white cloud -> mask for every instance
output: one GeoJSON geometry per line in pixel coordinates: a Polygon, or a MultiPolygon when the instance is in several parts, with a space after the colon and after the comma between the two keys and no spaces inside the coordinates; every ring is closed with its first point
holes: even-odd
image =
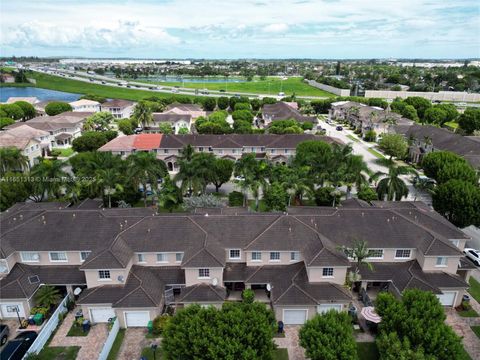
{"type": "Polygon", "coordinates": [[[288,25],[284,23],[277,23],[275,24],[271,24],[266,26],[263,30],[264,32],[271,33],[283,33],[287,31],[288,29],[288,25]]]}

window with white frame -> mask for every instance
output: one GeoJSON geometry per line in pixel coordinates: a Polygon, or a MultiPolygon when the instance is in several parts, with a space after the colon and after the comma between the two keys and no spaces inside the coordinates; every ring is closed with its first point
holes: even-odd
{"type": "Polygon", "coordinates": [[[447,266],[447,257],[437,257],[436,262],[436,266],[439,267],[443,267],[447,266]]]}
{"type": "Polygon", "coordinates": [[[107,280],[111,279],[110,270],[99,270],[98,272],[98,276],[99,280],[107,280]]]}
{"type": "Polygon", "coordinates": [[[252,261],[261,261],[262,256],[260,255],[262,255],[260,251],[254,251],[251,253],[251,257],[252,261]]]}
{"type": "Polygon", "coordinates": [[[66,252],[51,252],[49,253],[50,261],[55,262],[66,262],[67,260],[67,256],[66,252]]]}
{"type": "Polygon", "coordinates": [[[322,275],[324,277],[333,277],[334,272],[334,268],[330,267],[326,268],[323,268],[322,275]]]}
{"type": "Polygon", "coordinates": [[[22,252],[20,253],[21,257],[21,260],[24,262],[39,262],[40,257],[38,252],[22,252]]]}
{"type": "Polygon", "coordinates": [[[270,252],[270,261],[280,261],[280,252],[274,251],[275,252],[270,252]]]}
{"type": "Polygon", "coordinates": [[[293,261],[298,261],[300,258],[300,253],[297,251],[292,251],[290,254],[290,260],[293,261]]]}
{"type": "Polygon", "coordinates": [[[198,270],[198,278],[210,278],[210,272],[208,268],[202,268],[198,270]]]}
{"type": "Polygon", "coordinates": [[[183,253],[179,252],[181,253],[177,253],[175,254],[176,258],[176,262],[181,262],[183,259],[183,253]]]}
{"type": "Polygon", "coordinates": [[[81,262],[85,261],[90,254],[92,252],[88,251],[84,251],[80,252],[80,258],[81,262]]]}
{"type": "Polygon", "coordinates": [[[240,249],[230,249],[229,252],[229,259],[234,260],[239,260],[241,258],[240,253],[240,249]]]}
{"type": "Polygon", "coordinates": [[[157,253],[157,262],[168,262],[167,255],[166,253],[157,253]]]}
{"type": "Polygon", "coordinates": [[[395,258],[399,259],[406,258],[404,259],[409,259],[411,256],[411,250],[409,249],[397,249],[395,254],[395,258]]]}
{"type": "Polygon", "coordinates": [[[383,258],[383,249],[369,249],[368,253],[368,257],[371,259],[375,259],[376,258],[380,259],[383,258]]]}
{"type": "Polygon", "coordinates": [[[145,254],[141,253],[138,253],[137,256],[138,263],[143,263],[147,262],[145,260],[145,254]]]}

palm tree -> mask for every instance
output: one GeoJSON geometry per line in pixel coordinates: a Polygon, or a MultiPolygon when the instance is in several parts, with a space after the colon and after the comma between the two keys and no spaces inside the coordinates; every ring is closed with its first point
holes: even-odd
{"type": "Polygon", "coordinates": [[[128,166],[128,178],[137,189],[142,184],[143,189],[144,206],[147,207],[147,185],[150,184],[152,193],[157,191],[157,183],[158,179],[162,178],[168,173],[164,162],[156,158],[155,153],[143,152],[138,152],[128,156],[127,160],[128,166]]]}
{"type": "Polygon", "coordinates": [[[383,178],[379,181],[376,189],[379,199],[384,200],[386,196],[387,201],[400,201],[404,197],[408,196],[409,192],[408,188],[404,181],[399,176],[404,175],[411,174],[414,170],[408,166],[396,166],[392,161],[388,167],[388,174],[381,172],[377,172],[370,178],[375,181],[379,178],[383,176],[383,178]]]}
{"type": "Polygon", "coordinates": [[[246,191],[250,190],[255,200],[255,208],[258,212],[259,204],[259,199],[260,189],[265,187],[267,184],[267,180],[268,164],[264,161],[256,161],[255,154],[251,153],[242,157],[235,165],[234,172],[236,176],[242,176],[243,180],[239,181],[239,185],[244,193],[244,204],[246,204],[246,191]]]}
{"type": "Polygon", "coordinates": [[[33,166],[33,167],[30,173],[38,185],[38,189],[41,200],[46,194],[49,198],[53,197],[58,199],[61,195],[61,191],[65,189],[66,184],[70,182],[71,178],[70,175],[65,172],[64,168],[67,164],[59,160],[44,159],[43,161],[33,166]]]}
{"type": "Polygon", "coordinates": [[[142,100],[137,103],[137,104],[134,109],[132,116],[137,122],[137,123],[142,124],[143,128],[153,123],[153,118],[151,109],[147,103],[142,100]]]}
{"type": "Polygon", "coordinates": [[[373,265],[369,262],[365,260],[369,258],[369,251],[367,242],[363,240],[359,240],[355,239],[352,244],[352,248],[348,248],[342,245],[340,248],[347,256],[355,261],[355,265],[354,270],[349,273],[348,279],[351,284],[361,279],[360,270],[361,265],[365,265],[370,271],[374,271],[373,265]]]}
{"type": "Polygon", "coordinates": [[[188,145],[182,149],[178,161],[180,168],[175,177],[176,182],[180,181],[182,192],[188,191],[188,195],[197,194],[200,192],[204,193],[207,185],[212,178],[211,173],[214,168],[215,155],[208,153],[195,153],[192,146],[188,145]]]}
{"type": "Polygon", "coordinates": [[[344,182],[347,187],[347,198],[351,197],[350,196],[351,190],[354,184],[357,190],[357,191],[364,185],[368,184],[367,175],[371,175],[371,172],[361,155],[350,155],[345,159],[345,163],[346,167],[344,175],[344,182]]]}
{"type": "Polygon", "coordinates": [[[171,212],[182,202],[182,191],[176,186],[175,182],[171,180],[170,176],[166,175],[163,181],[162,187],[159,193],[158,200],[159,198],[159,207],[167,209],[171,212]]]}
{"type": "Polygon", "coordinates": [[[123,191],[123,187],[119,181],[120,175],[117,168],[105,168],[103,169],[98,169],[95,173],[95,181],[94,179],[95,184],[101,188],[103,197],[107,196],[108,202],[108,208],[111,208],[111,196],[117,191],[123,191]]]}
{"type": "Polygon", "coordinates": [[[13,171],[22,171],[29,168],[29,162],[27,157],[22,154],[20,150],[14,147],[0,148],[0,175],[4,175],[6,172],[13,171]]]}
{"type": "Polygon", "coordinates": [[[330,159],[328,166],[329,172],[328,179],[334,188],[333,201],[333,207],[335,207],[336,199],[338,194],[340,194],[339,188],[345,179],[347,172],[347,162],[349,158],[353,156],[352,153],[353,150],[351,145],[341,146],[335,143],[332,147],[332,156],[330,159]]]}
{"type": "MultiPolygon", "coordinates": [[[[289,195],[288,200],[287,206],[291,206],[292,198],[293,198],[295,205],[302,205],[302,202],[304,195],[308,194],[309,196],[314,194],[313,187],[314,187],[310,179],[308,178],[306,168],[287,168],[292,170],[286,175],[281,184],[286,190],[289,195]]],[[[272,180],[269,181],[272,182],[272,180]]]]}
{"type": "Polygon", "coordinates": [[[48,285],[42,285],[38,290],[35,295],[35,299],[37,303],[43,307],[50,308],[58,304],[61,298],[61,295],[58,289],[52,286],[48,285]]]}

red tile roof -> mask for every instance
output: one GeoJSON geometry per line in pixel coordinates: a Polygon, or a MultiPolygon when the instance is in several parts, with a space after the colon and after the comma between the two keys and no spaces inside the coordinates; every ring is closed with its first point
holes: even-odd
{"type": "Polygon", "coordinates": [[[159,148],[162,136],[162,134],[138,134],[135,138],[134,140],[133,147],[138,150],[151,150],[159,148]]]}

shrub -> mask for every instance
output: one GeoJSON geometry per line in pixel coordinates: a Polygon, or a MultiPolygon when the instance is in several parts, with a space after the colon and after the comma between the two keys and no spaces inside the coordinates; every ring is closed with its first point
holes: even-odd
{"type": "Polygon", "coordinates": [[[364,134],[364,138],[363,139],[368,142],[375,142],[376,140],[377,135],[375,131],[373,130],[369,130],[364,134]]]}
{"type": "Polygon", "coordinates": [[[235,111],[240,110],[251,110],[251,107],[249,103],[245,103],[241,102],[243,103],[237,103],[235,104],[234,109],[235,111]]]}
{"type": "Polygon", "coordinates": [[[26,119],[30,119],[34,117],[35,117],[36,113],[35,109],[33,105],[25,101],[16,101],[18,102],[13,103],[18,106],[22,109],[24,115],[23,118],[26,119]]]}
{"type": "Polygon", "coordinates": [[[2,129],[7,126],[14,124],[16,122],[12,119],[7,117],[2,117],[4,118],[0,118],[0,129],[2,129]]]}
{"type": "Polygon", "coordinates": [[[4,105],[0,105],[0,109],[2,110],[2,117],[7,117],[16,120],[22,119],[24,117],[24,113],[21,107],[16,104],[2,104],[4,105]]]}
{"type": "Polygon", "coordinates": [[[462,301],[461,306],[464,311],[468,311],[472,309],[472,305],[468,302],[466,301],[462,301]]]}
{"type": "Polygon", "coordinates": [[[50,116],[54,116],[63,113],[63,112],[72,111],[72,107],[67,103],[65,102],[55,101],[57,102],[52,102],[46,105],[45,110],[46,114],[50,116]]]}
{"type": "Polygon", "coordinates": [[[364,187],[358,191],[357,196],[360,199],[368,202],[378,200],[378,196],[375,190],[369,187],[365,187],[367,186],[364,187]]]}
{"type": "Polygon", "coordinates": [[[153,326],[152,333],[155,335],[161,335],[171,319],[171,316],[164,314],[166,315],[161,315],[156,317],[153,321],[153,326]]]}
{"type": "MultiPolygon", "coordinates": [[[[315,191],[315,202],[317,206],[332,206],[333,204],[334,198],[333,194],[334,188],[330,187],[321,187],[315,191]]],[[[336,204],[340,198],[337,194],[336,204]]]]}
{"type": "Polygon", "coordinates": [[[244,195],[240,192],[236,191],[231,191],[228,196],[229,206],[233,207],[242,206],[243,206],[244,199],[244,195]]]}
{"type": "Polygon", "coordinates": [[[61,150],[59,149],[53,149],[52,151],[51,149],[50,155],[53,157],[57,157],[61,155],[61,150]]]}
{"type": "Polygon", "coordinates": [[[248,303],[252,303],[254,302],[255,294],[253,290],[251,289],[245,289],[242,293],[242,298],[243,302],[248,303]]]}
{"type": "Polygon", "coordinates": [[[45,307],[40,306],[36,306],[36,307],[31,308],[30,313],[32,315],[38,314],[42,314],[44,317],[45,318],[49,311],[49,309],[45,307]]]}

